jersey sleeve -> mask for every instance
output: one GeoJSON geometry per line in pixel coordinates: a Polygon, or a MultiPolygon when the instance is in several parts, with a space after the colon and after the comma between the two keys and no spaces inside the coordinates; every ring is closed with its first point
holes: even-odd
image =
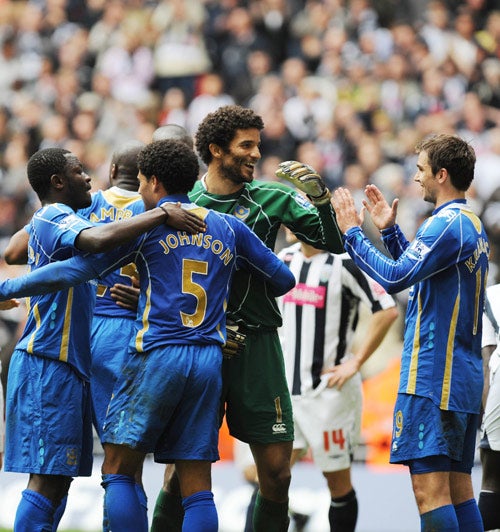
{"type": "Polygon", "coordinates": [[[295,279],[293,275],[280,259],[266,246],[262,242],[245,224],[234,217],[227,217],[228,220],[231,224],[234,230],[236,239],[236,267],[246,269],[270,285],[273,290],[275,296],[281,295],[292,289],[295,285],[295,279]]]}
{"type": "Polygon", "coordinates": [[[56,261],[36,269],[25,275],[16,278],[8,279],[0,283],[0,300],[15,298],[41,295],[65,289],[77,285],[95,278],[100,278],[119,267],[129,263],[134,255],[126,245],[106,253],[82,256],[78,255],[62,261],[56,261]]]}
{"type": "Polygon", "coordinates": [[[68,207],[57,204],[48,207],[51,211],[49,216],[45,217],[43,209],[40,216],[35,215],[32,221],[32,225],[30,237],[39,241],[44,245],[49,238],[53,243],[50,247],[61,251],[57,253],[64,258],[65,250],[75,249],[75,241],[82,230],[93,227],[92,223],[72,211],[68,207]]]}
{"type": "Polygon", "coordinates": [[[447,221],[443,218],[434,217],[434,220],[429,220],[424,224],[425,228],[418,231],[415,240],[410,243],[399,256],[397,260],[387,257],[374,246],[359,227],[354,227],[348,230],[345,236],[345,247],[354,262],[367,274],[378,282],[390,293],[395,293],[407,288],[432,275],[460,261],[464,250],[457,238],[460,233],[455,226],[458,217],[447,221]]]}
{"type": "Polygon", "coordinates": [[[326,250],[336,254],[344,253],[342,234],[338,227],[334,210],[330,203],[318,206],[313,206],[308,200],[291,188],[283,185],[281,196],[286,203],[281,210],[282,214],[282,223],[287,227],[301,240],[320,249],[326,250]]]}
{"type": "Polygon", "coordinates": [[[399,226],[397,224],[392,227],[382,231],[382,240],[386,248],[394,259],[398,259],[405,250],[410,244],[402,232],[399,226]]]}

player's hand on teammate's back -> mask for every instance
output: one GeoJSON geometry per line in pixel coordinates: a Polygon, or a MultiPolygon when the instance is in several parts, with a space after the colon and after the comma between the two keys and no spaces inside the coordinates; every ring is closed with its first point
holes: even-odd
{"type": "Polygon", "coordinates": [[[226,343],[222,347],[222,353],[225,358],[230,358],[237,355],[241,354],[243,352],[245,345],[246,335],[240,332],[237,324],[230,322],[226,323],[226,343]]]}
{"type": "Polygon", "coordinates": [[[330,197],[330,193],[327,188],[321,177],[314,168],[307,164],[296,161],[285,161],[280,163],[278,169],[275,173],[278,178],[284,179],[290,182],[297,188],[306,194],[313,204],[318,205],[329,203],[330,197]]]}
{"type": "Polygon", "coordinates": [[[110,294],[112,298],[118,306],[135,311],[137,311],[140,292],[138,280],[132,277],[133,285],[126,285],[117,283],[110,288],[110,294]]]}
{"type": "Polygon", "coordinates": [[[0,310],[9,310],[16,307],[19,307],[20,303],[19,300],[15,299],[10,299],[8,300],[0,301],[0,310]]]}
{"type": "Polygon", "coordinates": [[[199,216],[192,212],[181,207],[180,203],[175,204],[173,203],[163,203],[162,206],[168,213],[168,217],[165,224],[176,229],[183,230],[193,234],[206,231],[206,224],[199,216]]]}

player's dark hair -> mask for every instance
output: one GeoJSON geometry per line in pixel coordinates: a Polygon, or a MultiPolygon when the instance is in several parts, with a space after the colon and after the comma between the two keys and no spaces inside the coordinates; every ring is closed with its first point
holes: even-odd
{"type": "Polygon", "coordinates": [[[68,150],[57,147],[53,147],[40,150],[32,155],[29,160],[27,166],[27,174],[30,185],[36,193],[42,202],[49,194],[51,187],[51,177],[55,174],[63,175],[66,169],[68,162],[66,155],[72,153],[68,150]]]}
{"type": "Polygon", "coordinates": [[[154,132],[152,136],[153,141],[173,139],[182,141],[188,145],[193,150],[194,145],[192,136],[188,132],[185,128],[177,124],[166,124],[166,125],[158,127],[154,132]]]}
{"type": "Polygon", "coordinates": [[[452,184],[457,190],[464,191],[468,190],[474,177],[474,169],[476,160],[476,156],[474,150],[471,145],[456,135],[444,134],[440,134],[425,139],[418,143],[415,149],[417,154],[424,150],[427,154],[429,164],[434,175],[442,168],[447,169],[452,184]]]}
{"type": "Polygon", "coordinates": [[[138,155],[145,145],[143,142],[132,140],[125,143],[113,152],[111,163],[114,168],[113,180],[112,183],[127,190],[137,191],[139,185],[137,178],[138,171],[137,160],[138,155]]]}
{"type": "Polygon", "coordinates": [[[140,171],[149,181],[153,175],[157,177],[169,194],[182,193],[187,193],[191,191],[198,177],[199,171],[199,165],[197,157],[193,150],[188,147],[184,142],[177,140],[170,139],[168,140],[161,140],[153,142],[143,148],[139,154],[137,162],[140,171]]]}
{"type": "Polygon", "coordinates": [[[212,155],[209,148],[210,144],[215,144],[227,153],[229,145],[236,135],[237,130],[246,129],[256,129],[261,130],[265,127],[262,118],[250,109],[235,105],[231,105],[221,107],[214,112],[208,114],[200,124],[195,136],[195,143],[197,152],[204,163],[208,165],[212,159],[212,155]]]}

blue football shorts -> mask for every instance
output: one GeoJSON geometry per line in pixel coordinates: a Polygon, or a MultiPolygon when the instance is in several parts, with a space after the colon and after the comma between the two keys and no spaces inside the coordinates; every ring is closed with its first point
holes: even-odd
{"type": "Polygon", "coordinates": [[[23,350],[15,350],[10,361],[7,390],[6,413],[6,439],[4,467],[6,471],[75,477],[80,476],[90,476],[92,472],[92,452],[93,440],[89,383],[84,380],[67,364],[53,359],[32,355],[23,350]]]}
{"type": "Polygon", "coordinates": [[[176,460],[218,461],[218,415],[222,384],[221,371],[222,354],[220,345],[168,345],[150,351],[146,354],[131,354],[115,386],[104,425],[103,442],[124,445],[145,453],[153,453],[157,462],[170,463],[176,460]]]}
{"type": "Polygon", "coordinates": [[[442,410],[428,398],[400,393],[397,397],[394,413],[390,462],[409,465],[412,473],[419,473],[437,471],[452,471],[470,473],[473,466],[476,442],[476,436],[479,425],[479,415],[467,413],[442,410]]]}
{"type": "Polygon", "coordinates": [[[102,438],[102,430],[108,406],[116,380],[127,358],[130,340],[135,329],[133,319],[121,317],[107,317],[99,315],[94,315],[92,324],[91,345],[92,357],[91,380],[90,378],[94,421],[95,428],[100,438],[102,438]]]}

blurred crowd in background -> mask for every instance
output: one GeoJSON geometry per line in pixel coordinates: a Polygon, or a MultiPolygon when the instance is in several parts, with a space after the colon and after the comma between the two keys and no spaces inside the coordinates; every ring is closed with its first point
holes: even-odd
{"type": "MultiPolygon", "coordinates": [[[[39,204],[26,179],[26,162],[36,150],[53,146],[65,147],[79,156],[96,189],[107,187],[110,157],[114,149],[130,138],[148,142],[157,126],[175,122],[194,134],[201,119],[219,106],[234,103],[252,108],[264,118],[261,150],[262,156],[256,178],[273,179],[278,162],[295,158],[310,164],[323,176],[330,189],[345,184],[360,201],[366,183],[376,183],[390,199],[400,197],[399,222],[409,238],[429,211],[413,181],[416,158],[413,148],[418,140],[432,132],[457,133],[472,144],[478,157],[474,184],[468,196],[487,227],[493,249],[490,283],[498,282],[498,247],[500,243],[500,0],[160,0],[50,0],[0,1],[0,253],[11,235],[25,224],[39,204]]],[[[21,313],[14,311],[2,317],[4,333],[0,328],[0,346],[12,334],[21,313]]],[[[1,265],[0,275],[13,275],[14,270],[1,265]]]]}

